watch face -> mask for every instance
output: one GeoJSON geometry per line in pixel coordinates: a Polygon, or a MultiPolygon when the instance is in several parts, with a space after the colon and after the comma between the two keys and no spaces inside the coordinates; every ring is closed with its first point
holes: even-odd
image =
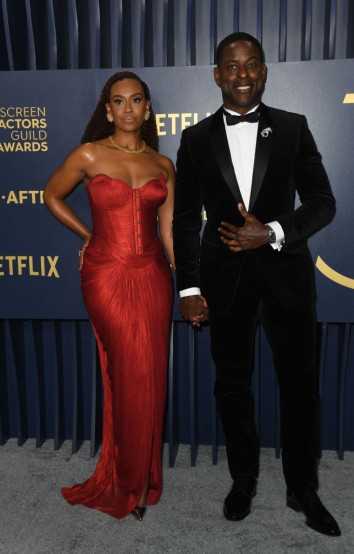
{"type": "Polygon", "coordinates": [[[274,244],[276,241],[276,235],[274,230],[273,229],[269,227],[268,243],[270,244],[274,244]]]}

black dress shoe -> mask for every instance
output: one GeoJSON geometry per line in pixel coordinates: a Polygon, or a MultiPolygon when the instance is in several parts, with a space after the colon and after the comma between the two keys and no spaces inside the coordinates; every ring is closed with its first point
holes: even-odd
{"type": "Polygon", "coordinates": [[[140,521],[143,519],[146,509],[145,507],[135,506],[135,507],[130,513],[134,518],[140,521]]]}
{"type": "Polygon", "coordinates": [[[233,521],[240,521],[249,515],[251,507],[251,502],[256,493],[257,483],[257,479],[240,473],[235,479],[231,489],[224,502],[223,512],[226,519],[233,521]]]}
{"type": "Polygon", "coordinates": [[[287,506],[298,512],[301,511],[306,515],[306,522],[308,526],[320,533],[331,536],[340,536],[341,532],[337,523],[333,517],[324,506],[315,491],[306,489],[295,492],[287,492],[287,506]]]}

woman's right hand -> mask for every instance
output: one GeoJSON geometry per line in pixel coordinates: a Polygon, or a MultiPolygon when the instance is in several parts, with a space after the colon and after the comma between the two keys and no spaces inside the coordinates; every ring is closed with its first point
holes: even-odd
{"type": "Polygon", "coordinates": [[[86,249],[89,244],[90,240],[90,238],[89,238],[85,240],[80,250],[79,251],[79,271],[81,271],[83,263],[84,258],[84,254],[86,249]]]}

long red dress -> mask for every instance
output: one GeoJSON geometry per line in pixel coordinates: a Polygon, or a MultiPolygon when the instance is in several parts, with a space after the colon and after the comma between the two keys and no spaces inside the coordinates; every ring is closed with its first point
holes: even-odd
{"type": "Polygon", "coordinates": [[[117,518],[125,517],[137,504],[149,478],[148,505],[154,505],[159,501],[162,490],[161,448],[165,403],[168,354],[172,300],[172,281],[171,272],[156,231],[157,209],[167,198],[167,188],[163,175],[149,181],[141,188],[133,189],[123,181],[101,174],[92,178],[87,185],[93,220],[93,234],[84,256],[81,279],[84,300],[96,335],[99,351],[104,391],[103,437],[100,458],[93,474],[85,483],[62,489],[63,495],[70,504],[80,504],[103,511],[117,518]]]}

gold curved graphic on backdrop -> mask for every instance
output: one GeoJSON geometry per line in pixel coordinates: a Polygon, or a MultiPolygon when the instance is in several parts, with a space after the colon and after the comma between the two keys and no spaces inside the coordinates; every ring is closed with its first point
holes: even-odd
{"type": "Polygon", "coordinates": [[[316,261],[316,265],[317,269],[329,279],[333,281],[342,286],[349,288],[354,289],[354,279],[345,276],[336,271],[324,262],[320,256],[318,256],[316,261]]]}
{"type": "MultiPolygon", "coordinates": [[[[318,256],[315,264],[318,270],[329,279],[333,281],[342,286],[349,288],[354,289],[354,279],[345,276],[336,271],[326,264],[322,258],[318,256]]],[[[346,93],[343,100],[343,104],[349,104],[354,103],[354,93],[346,93]]]]}
{"type": "Polygon", "coordinates": [[[354,103],[354,93],[347,93],[344,98],[343,102],[344,104],[349,103],[354,103]]]}

